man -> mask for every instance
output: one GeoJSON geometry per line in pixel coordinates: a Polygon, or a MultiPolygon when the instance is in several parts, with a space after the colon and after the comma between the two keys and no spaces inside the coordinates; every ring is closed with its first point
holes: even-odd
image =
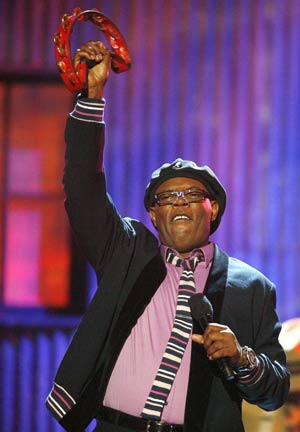
{"type": "Polygon", "coordinates": [[[267,410],[273,410],[281,406],[287,398],[289,386],[289,374],[285,367],[285,355],[278,341],[280,326],[275,310],[275,287],[269,280],[256,270],[240,261],[229,257],[210,241],[209,237],[219,226],[226,204],[226,193],[221,183],[209,167],[199,167],[193,162],[179,159],[156,170],[146,189],[144,203],[157,230],[160,242],[142,223],[119,215],[106,191],[103,167],[104,127],[103,116],[104,107],[103,90],[110,68],[110,54],[101,42],[88,42],[75,55],[75,64],[85,58],[97,63],[89,70],[87,98],[79,98],[75,108],[68,118],[66,129],[66,163],[64,179],[67,212],[78,242],[96,271],[99,287],[60,365],[53,388],[47,400],[47,406],[64,428],[71,432],[83,431],[92,418],[97,418],[96,431],[132,431],[239,432],[244,430],[241,418],[241,403],[242,398],[267,410]],[[214,310],[214,322],[203,326],[191,336],[193,324],[189,305],[195,294],[204,294],[202,306],[208,298],[214,310]],[[225,361],[231,375],[226,378],[219,366],[225,361]]]}

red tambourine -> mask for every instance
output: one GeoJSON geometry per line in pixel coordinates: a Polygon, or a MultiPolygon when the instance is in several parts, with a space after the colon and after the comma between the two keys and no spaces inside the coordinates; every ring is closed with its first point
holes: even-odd
{"type": "Polygon", "coordinates": [[[86,62],[82,62],[75,68],[73,64],[70,46],[70,38],[74,25],[77,21],[82,22],[89,20],[99,28],[104,34],[112,49],[111,56],[111,64],[114,72],[119,73],[126,71],[131,67],[131,61],[129,52],[125,41],[119,30],[112,21],[97,9],[83,11],[80,7],[74,9],[73,15],[64,14],[57,32],[54,37],[55,53],[56,62],[62,79],[67,87],[71,92],[75,92],[83,90],[87,88],[87,66],[86,62]]]}

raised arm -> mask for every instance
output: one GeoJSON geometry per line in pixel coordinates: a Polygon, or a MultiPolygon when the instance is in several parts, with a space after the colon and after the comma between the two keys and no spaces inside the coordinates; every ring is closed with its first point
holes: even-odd
{"type": "Polygon", "coordinates": [[[107,193],[103,168],[104,134],[105,130],[104,117],[105,100],[103,99],[104,87],[110,73],[110,53],[102,42],[88,42],[77,51],[74,59],[75,65],[80,61],[87,60],[92,63],[92,67],[88,70],[88,82],[87,97],[80,96],[72,113],[68,116],[65,134],[66,148],[65,168],[63,181],[66,198],[65,204],[72,228],[83,252],[94,268],[101,271],[101,267],[105,265],[115,247],[121,247],[124,239],[127,240],[128,234],[128,227],[124,221],[119,215],[107,193]]]}

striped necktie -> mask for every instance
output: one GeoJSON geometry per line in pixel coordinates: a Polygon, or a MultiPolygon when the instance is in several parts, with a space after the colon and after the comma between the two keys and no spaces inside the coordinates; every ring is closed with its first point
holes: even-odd
{"type": "Polygon", "coordinates": [[[201,255],[188,260],[181,259],[168,249],[167,258],[167,262],[178,267],[182,267],[183,271],[179,283],[176,310],[172,331],[151,389],[142,412],[141,416],[148,419],[160,420],[162,412],[175,379],[176,374],[179,369],[186,347],[188,343],[192,328],[193,322],[190,311],[189,299],[195,292],[194,270],[199,261],[203,259],[201,255]]]}

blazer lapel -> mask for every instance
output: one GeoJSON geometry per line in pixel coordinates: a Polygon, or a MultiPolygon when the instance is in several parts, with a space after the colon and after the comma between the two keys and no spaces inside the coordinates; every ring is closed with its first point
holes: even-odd
{"type": "Polygon", "coordinates": [[[158,288],[166,276],[166,269],[159,248],[157,253],[146,265],[133,286],[120,312],[118,319],[114,325],[112,336],[110,338],[112,342],[110,345],[110,354],[107,355],[113,359],[110,363],[110,367],[112,369],[123,345],[130,333],[132,329],[150,301],[158,288]]]}
{"type": "MultiPolygon", "coordinates": [[[[184,429],[186,432],[193,431],[203,431],[203,427],[205,423],[208,407],[214,374],[218,374],[218,370],[212,368],[212,364],[207,358],[206,352],[202,346],[193,342],[188,390],[185,414],[185,424],[184,429]]],[[[214,312],[214,321],[219,322],[222,308],[226,285],[228,264],[228,256],[215,245],[214,258],[212,266],[204,291],[205,294],[212,304],[214,312]]]]}
{"type": "Polygon", "coordinates": [[[157,254],[149,261],[140,274],[129,294],[119,316],[118,322],[116,326],[118,337],[127,337],[127,333],[129,334],[132,328],[135,324],[149,302],[150,302],[156,291],[166,276],[166,269],[159,249],[157,254]],[[123,331],[119,332],[121,328],[123,331]]]}
{"type": "Polygon", "coordinates": [[[208,277],[204,292],[206,296],[212,304],[214,313],[214,322],[220,322],[222,308],[227,281],[228,263],[228,255],[223,252],[215,245],[214,259],[210,273],[208,277]]]}

